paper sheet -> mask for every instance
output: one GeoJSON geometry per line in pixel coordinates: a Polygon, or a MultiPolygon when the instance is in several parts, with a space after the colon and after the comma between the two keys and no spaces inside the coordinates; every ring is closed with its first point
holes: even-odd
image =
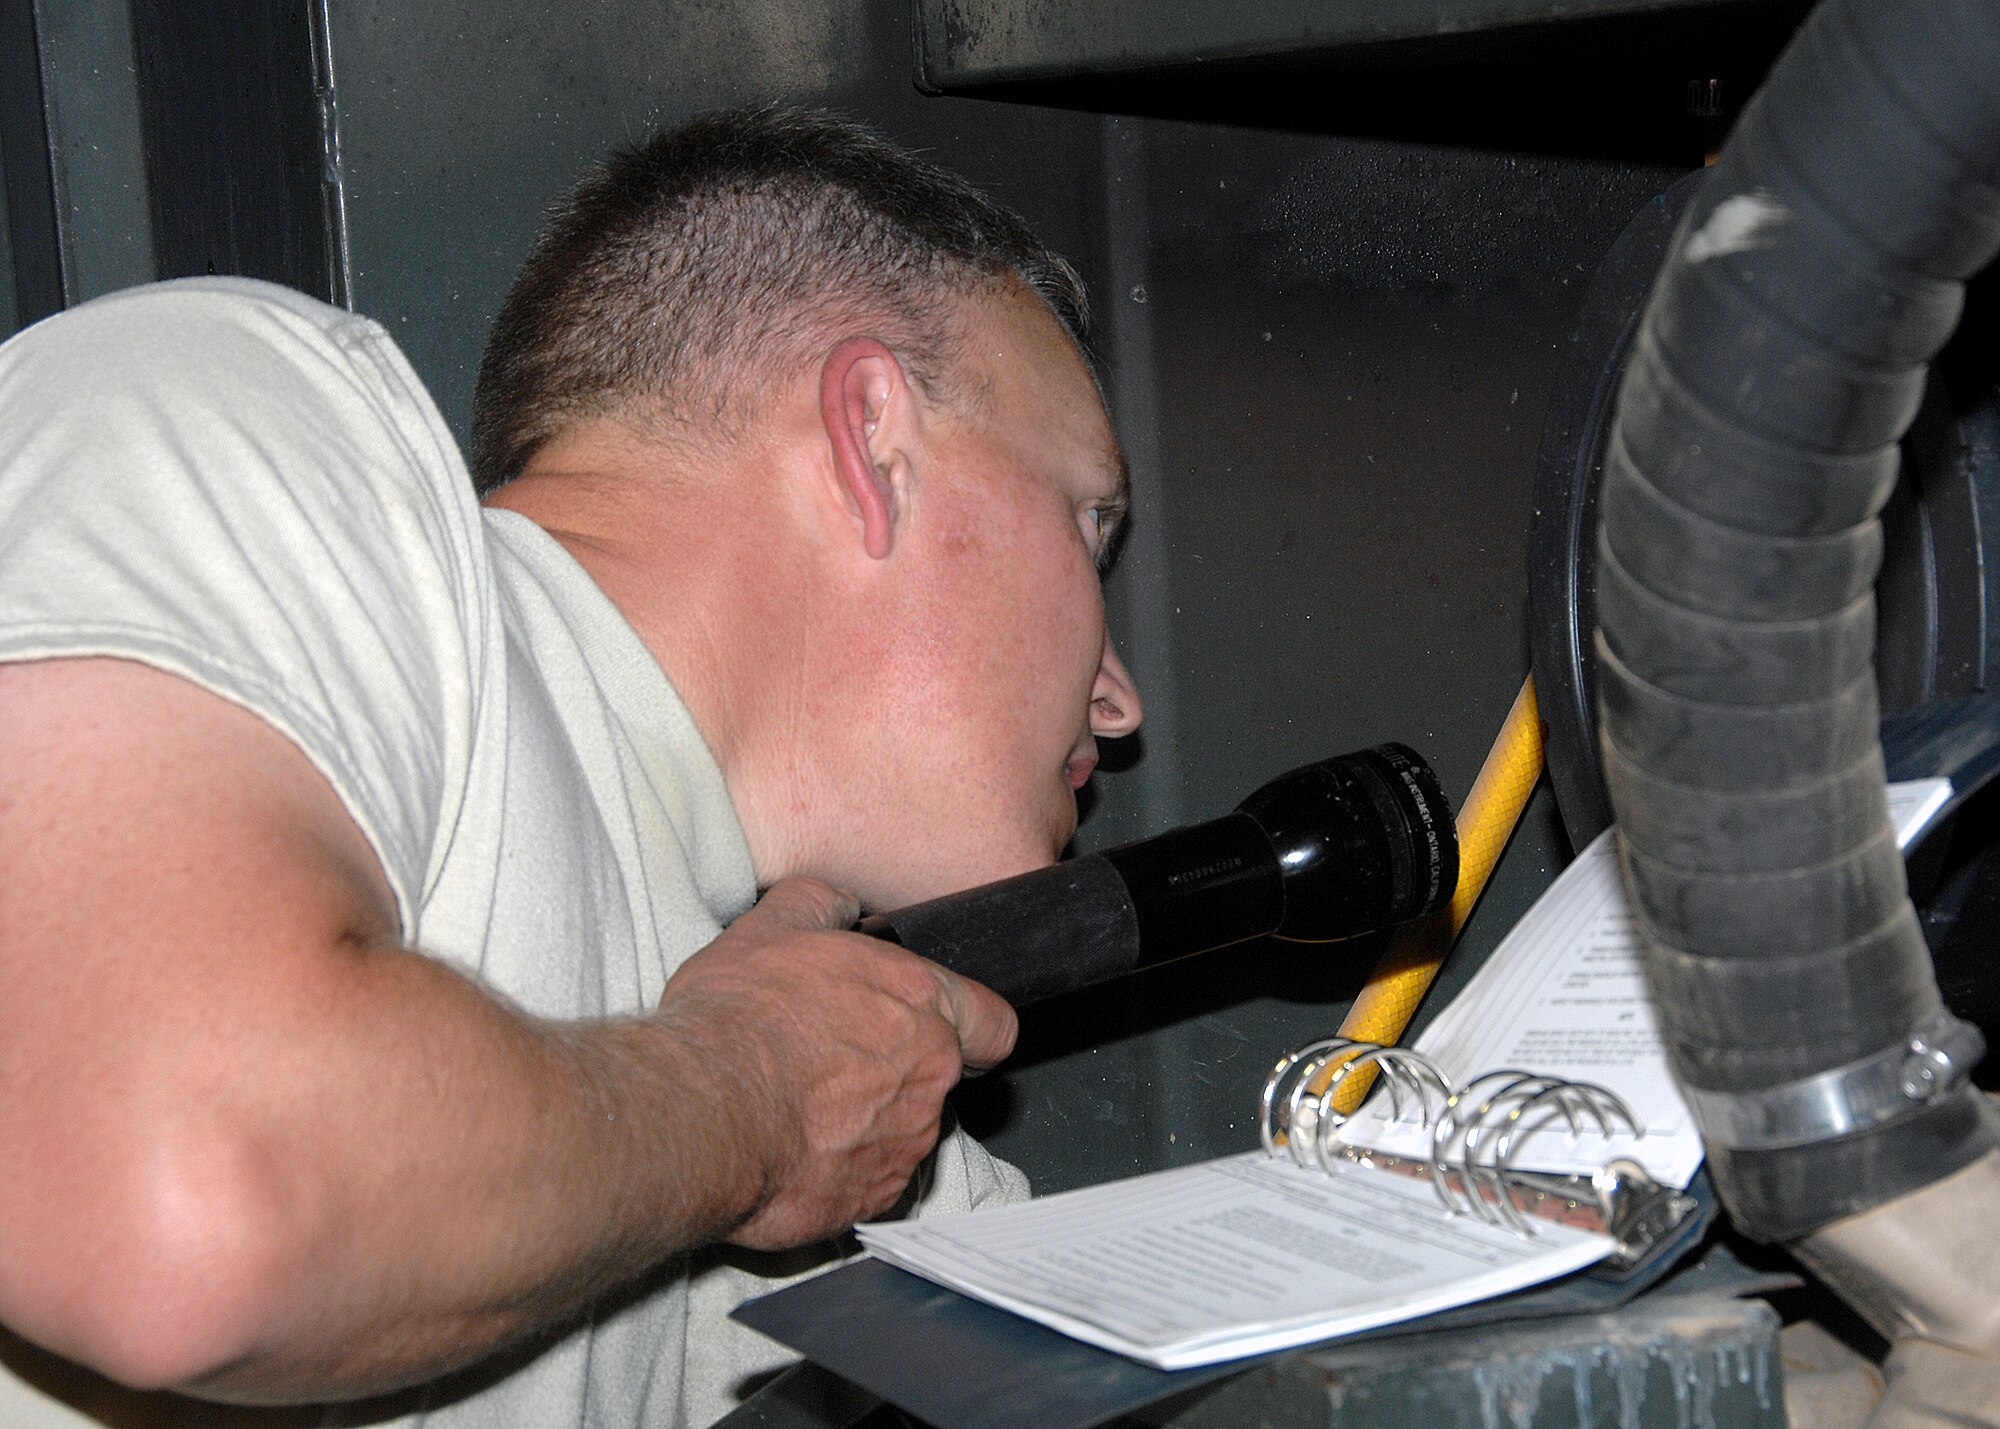
{"type": "Polygon", "coordinates": [[[1430,1183],[1352,1164],[1331,1175],[1256,1152],[1057,1195],[1002,1210],[857,1228],[864,1247],[890,1263],[1105,1348],[1170,1370],[1309,1343],[1518,1290],[1593,1263],[1613,1248],[1605,1236],[1538,1219],[1533,1239],[1443,1210],[1430,1183]]]}
{"type": "MultiPolygon", "coordinates": [[[[1584,1175],[1613,1155],[1636,1158],[1656,1180],[1684,1188],[1703,1158],[1698,1133],[1671,1077],[1643,980],[1637,931],[1621,885],[1612,831],[1607,830],[1584,850],[1513,929],[1457,998],[1441,1012],[1414,1045],[1457,1081],[1489,1069],[1516,1068],[1604,1085],[1625,1099],[1645,1127],[1645,1137],[1570,1136],[1561,1125],[1530,1138],[1514,1163],[1518,1168],[1584,1175]]],[[[1379,1092],[1344,1129],[1348,1142],[1402,1155],[1428,1157],[1429,1137],[1393,1121],[1379,1092]]],[[[1889,803],[1901,846],[1907,847],[1950,796],[1949,780],[1925,779],[1890,786],[1889,803]]]]}

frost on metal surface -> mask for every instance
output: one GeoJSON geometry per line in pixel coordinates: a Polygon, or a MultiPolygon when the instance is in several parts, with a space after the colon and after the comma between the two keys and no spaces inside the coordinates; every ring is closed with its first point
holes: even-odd
{"type": "MultiPolygon", "coordinates": [[[[1610,1314],[1559,1318],[1339,1345],[1298,1357],[1278,1372],[1313,1376],[1326,1429],[1386,1429],[1420,1423],[1440,1429],[1776,1429],[1785,1424],[1776,1314],[1760,1302],[1710,1297],[1673,1297],[1638,1301],[1610,1314]]],[[[1228,1413],[1261,1408],[1239,1400],[1205,1422],[1230,1422],[1228,1413]]]]}
{"type": "Polygon", "coordinates": [[[1539,1429],[1536,1416],[1550,1381],[1570,1383],[1577,1426],[1613,1423],[1619,1429],[1646,1429],[1671,1422],[1675,1429],[1731,1429],[1716,1418],[1718,1392],[1732,1385],[1750,1388],[1760,1409],[1773,1408],[1768,1343],[1699,1345],[1673,1338],[1616,1334],[1594,1345],[1564,1345],[1536,1355],[1470,1367],[1478,1395],[1481,1429],[1539,1429]],[[1673,1414],[1670,1422],[1659,1413],[1659,1391],[1653,1385],[1656,1366],[1664,1366],[1673,1414]],[[1649,1392],[1656,1408],[1648,1412],[1649,1392]]]}

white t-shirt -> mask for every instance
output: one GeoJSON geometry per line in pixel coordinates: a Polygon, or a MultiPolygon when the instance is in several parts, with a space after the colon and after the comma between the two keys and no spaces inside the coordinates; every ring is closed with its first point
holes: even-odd
{"type": "MultiPolygon", "coordinates": [[[[559,544],[521,515],[481,510],[444,421],[388,335],[374,323],[267,284],[213,278],[158,285],[100,299],[25,332],[0,350],[0,660],[112,654],[177,673],[249,709],[292,740],[327,778],[376,852],[395,894],[407,944],[455,965],[537,1014],[558,1018],[639,1013],[654,1005],[673,970],[755,900],[751,860],[719,770],[680,699],[633,629],[559,544]]],[[[786,1362],[781,1348],[726,1319],[729,1307],[832,1254],[769,1257],[715,1250],[660,1276],[649,1294],[617,1302],[483,1390],[477,1373],[396,1406],[429,1405],[399,1422],[432,1425],[698,1425],[729,1409],[742,1379],[786,1362]]],[[[1026,1195],[1020,1174],[956,1133],[939,1149],[922,1209],[952,1210],[1026,1195]]],[[[78,1421],[0,1366],[0,1423],[14,1429],[78,1421]]]]}

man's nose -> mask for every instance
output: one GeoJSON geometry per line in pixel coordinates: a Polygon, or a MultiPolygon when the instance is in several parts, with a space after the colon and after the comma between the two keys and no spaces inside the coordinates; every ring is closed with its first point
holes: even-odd
{"type": "Polygon", "coordinates": [[[1093,735],[1099,737],[1116,737],[1129,734],[1138,728],[1143,717],[1143,707],[1136,684],[1118,656],[1107,633],[1091,697],[1090,727],[1093,735]]]}

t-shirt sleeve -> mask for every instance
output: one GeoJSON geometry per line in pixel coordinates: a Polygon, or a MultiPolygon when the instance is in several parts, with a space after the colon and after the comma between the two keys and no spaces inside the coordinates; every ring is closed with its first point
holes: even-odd
{"type": "Polygon", "coordinates": [[[911,1209],[914,1216],[946,1214],[1004,1206],[1029,1199],[1030,1180],[1018,1167],[992,1154],[983,1144],[956,1127],[942,1139],[934,1154],[932,1175],[919,1202],[911,1209]]]}
{"type": "Polygon", "coordinates": [[[411,938],[463,782],[490,609],[475,500],[452,440],[407,364],[378,326],[269,284],[200,279],[139,289],[96,301],[31,328],[0,349],[0,661],[91,655],[131,658],[184,677],[248,708],[298,745],[327,778],[379,855],[411,938]]]}

